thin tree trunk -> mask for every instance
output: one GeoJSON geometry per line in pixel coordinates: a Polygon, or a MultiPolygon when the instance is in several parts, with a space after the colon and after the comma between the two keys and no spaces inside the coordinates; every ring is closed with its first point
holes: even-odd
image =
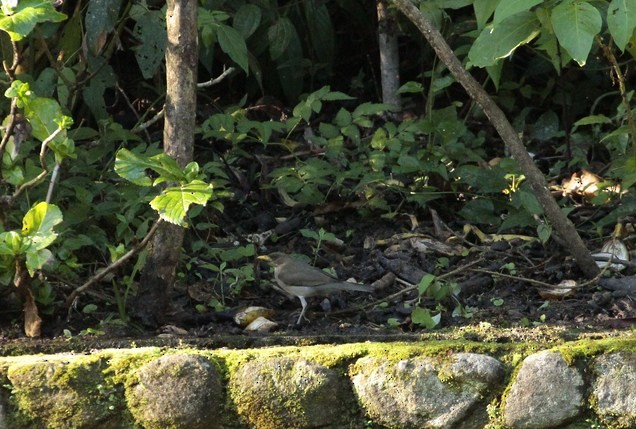
{"type": "Polygon", "coordinates": [[[399,55],[397,31],[397,27],[394,18],[388,14],[386,0],[377,0],[377,7],[378,29],[378,37],[380,60],[382,95],[382,102],[388,104],[394,105],[399,112],[402,108],[401,98],[398,90],[400,86],[399,67],[399,55]]]}
{"type": "MultiPolygon", "coordinates": [[[[176,159],[177,163],[183,167],[192,160],[193,154],[196,105],[197,66],[198,60],[197,25],[197,10],[198,2],[194,0],[167,0],[167,32],[168,42],[166,52],[166,88],[165,117],[163,141],[165,153],[176,159]]],[[[155,327],[164,323],[169,293],[173,285],[184,236],[184,228],[162,221],[153,237],[148,249],[148,257],[141,276],[140,287],[135,304],[135,314],[145,326],[155,327]]]]}
{"type": "Polygon", "coordinates": [[[435,51],[440,60],[446,65],[455,78],[466,90],[473,100],[479,104],[501,137],[513,157],[519,164],[553,228],[561,242],[575,259],[581,271],[589,278],[595,277],[600,271],[572,223],[561,210],[549,191],[544,177],[532,160],[514,129],[500,109],[476,80],[467,72],[446,42],[441,34],[410,0],[393,0],[397,7],[403,12],[406,17],[414,23],[435,51]]]}

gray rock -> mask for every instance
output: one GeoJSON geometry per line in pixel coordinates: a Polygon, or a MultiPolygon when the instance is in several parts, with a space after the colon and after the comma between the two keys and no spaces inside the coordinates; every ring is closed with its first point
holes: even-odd
{"type": "Polygon", "coordinates": [[[210,361],[201,356],[181,354],[174,354],[161,357],[141,367],[136,374],[137,382],[127,388],[126,397],[130,410],[136,421],[146,429],[164,428],[211,429],[221,427],[220,416],[220,407],[223,403],[221,378],[210,361]]]}
{"type": "Polygon", "coordinates": [[[579,415],[584,404],[584,382],[580,371],[575,367],[569,367],[560,353],[545,351],[530,356],[525,359],[514,381],[506,398],[504,409],[504,418],[507,425],[514,429],[544,429],[557,427],[570,421],[579,415]]]}
{"type": "Polygon", "coordinates": [[[482,400],[489,387],[493,390],[496,385],[503,381],[503,367],[496,359],[483,355],[468,353],[459,353],[444,360],[422,357],[412,358],[396,362],[376,357],[361,358],[357,363],[358,372],[353,378],[354,390],[367,413],[374,421],[390,428],[444,428],[461,426],[463,428],[483,428],[486,415],[482,400]]]}
{"type": "Polygon", "coordinates": [[[262,429],[284,428],[289,429],[312,428],[338,428],[347,427],[348,415],[355,406],[349,387],[341,376],[334,371],[321,365],[303,359],[287,358],[282,357],[250,362],[240,367],[232,376],[230,382],[230,395],[236,405],[238,412],[253,428],[262,429]]]}
{"type": "Polygon", "coordinates": [[[623,428],[636,428],[636,354],[628,352],[617,352],[597,357],[593,364],[593,370],[597,375],[593,385],[593,395],[596,405],[597,413],[604,423],[623,428]]]}
{"type": "MultiPolygon", "coordinates": [[[[98,428],[102,429],[122,427],[120,419],[122,400],[121,395],[114,386],[108,386],[101,374],[105,363],[98,359],[91,362],[59,359],[54,361],[44,361],[12,364],[7,371],[7,377],[12,385],[13,404],[21,415],[20,420],[30,420],[29,428],[89,429],[98,428]]],[[[7,420],[7,427],[23,427],[15,423],[7,420]]]]}

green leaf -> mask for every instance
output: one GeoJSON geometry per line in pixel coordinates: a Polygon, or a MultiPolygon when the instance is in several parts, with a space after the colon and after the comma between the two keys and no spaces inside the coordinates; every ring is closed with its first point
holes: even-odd
{"type": "Polygon", "coordinates": [[[478,29],[482,29],[485,25],[492,14],[500,2],[502,0],[473,0],[473,6],[477,23],[478,29]]]}
{"type": "Polygon", "coordinates": [[[2,11],[4,16],[0,17],[0,29],[8,33],[12,41],[19,41],[31,33],[37,24],[45,22],[59,22],[64,21],[67,17],[65,14],[57,12],[52,2],[48,0],[20,0],[15,7],[6,7],[6,2],[3,2],[2,11]]]}
{"type": "Polygon", "coordinates": [[[19,233],[15,231],[8,231],[6,232],[0,233],[0,255],[4,255],[17,256],[23,254],[25,250],[25,246],[23,237],[19,233]]]}
{"type": "MultiPolygon", "coordinates": [[[[33,135],[42,142],[46,139],[60,127],[63,129],[69,128],[72,123],[72,119],[64,115],[58,102],[52,98],[38,97],[30,88],[29,84],[15,79],[5,92],[5,96],[12,98],[17,98],[18,106],[24,109],[24,114],[31,125],[33,135]]],[[[66,138],[66,131],[58,133],[54,140],[58,142],[63,142],[66,138]]]]}
{"type": "Polygon", "coordinates": [[[55,157],[56,163],[60,164],[63,160],[67,158],[76,159],[77,155],[75,151],[75,144],[73,140],[68,138],[63,139],[65,140],[59,141],[55,139],[48,144],[48,145],[54,153],[55,157]]]}
{"type": "Polygon", "coordinates": [[[531,12],[522,12],[507,18],[496,25],[489,25],[484,28],[473,44],[468,54],[468,57],[472,65],[479,67],[486,67],[494,64],[499,59],[508,57],[517,47],[528,43],[538,35],[540,31],[540,26],[535,14],[531,12]]]}
{"type": "Polygon", "coordinates": [[[340,101],[353,100],[356,98],[339,91],[329,91],[328,93],[324,94],[321,98],[322,100],[327,101],[340,101]]]}
{"type": "Polygon", "coordinates": [[[155,11],[150,11],[138,18],[134,28],[134,33],[142,44],[134,47],[135,57],[145,79],[150,79],[154,77],[163,61],[167,42],[167,36],[165,18],[165,13],[159,9],[155,11]]]}
{"type": "Polygon", "coordinates": [[[280,17],[268,30],[269,51],[271,59],[275,61],[281,57],[286,50],[295,32],[293,25],[289,19],[285,17],[280,17]]]}
{"type": "Polygon", "coordinates": [[[582,118],[574,123],[575,126],[591,125],[600,124],[607,124],[611,123],[611,119],[604,115],[600,114],[601,115],[592,115],[582,118]]]}
{"type": "Polygon", "coordinates": [[[358,118],[362,116],[367,116],[381,114],[387,111],[391,111],[395,110],[395,106],[388,104],[378,103],[364,102],[366,103],[359,104],[352,113],[352,118],[358,118]]]}
{"type": "Polygon", "coordinates": [[[424,92],[424,88],[423,84],[419,82],[409,81],[401,86],[398,90],[397,92],[400,94],[407,93],[412,93],[421,94],[424,92]]]}
{"type": "Polygon", "coordinates": [[[224,24],[220,24],[217,29],[217,39],[222,50],[247,73],[249,73],[248,56],[247,46],[243,37],[240,32],[233,28],[224,24]]]}
{"type": "Polygon", "coordinates": [[[543,243],[547,243],[552,234],[552,227],[549,225],[544,223],[540,223],[537,227],[537,232],[539,240],[543,243]]]}
{"type": "Polygon", "coordinates": [[[602,26],[602,19],[598,10],[593,6],[587,2],[574,0],[569,0],[558,4],[553,10],[551,16],[551,20],[554,31],[560,44],[580,66],[584,66],[591,48],[594,38],[601,30],[602,26]]]}
{"type": "Polygon", "coordinates": [[[241,35],[245,40],[252,35],[260,25],[262,16],[261,8],[256,5],[247,3],[249,4],[243,4],[237,11],[233,19],[233,26],[241,35]]]}
{"type": "Polygon", "coordinates": [[[418,294],[421,296],[425,295],[429,287],[432,285],[436,278],[437,277],[431,274],[425,274],[421,279],[419,283],[418,284],[418,294]]]}
{"type": "Polygon", "coordinates": [[[324,2],[318,2],[314,0],[303,0],[304,11],[307,24],[307,30],[317,61],[325,65],[330,70],[334,57],[335,43],[335,34],[334,30],[327,6],[324,2]]]}
{"type": "Polygon", "coordinates": [[[430,310],[420,307],[415,307],[411,315],[411,319],[413,323],[426,329],[432,329],[440,323],[441,319],[441,313],[434,316],[431,316],[430,310]]]}
{"type": "Polygon", "coordinates": [[[152,200],[150,204],[152,208],[158,212],[161,219],[171,223],[183,226],[188,226],[184,220],[190,205],[195,204],[205,206],[208,201],[213,195],[213,186],[200,180],[196,180],[182,186],[168,188],[152,200]]]}
{"type": "Polygon", "coordinates": [[[51,251],[47,249],[39,249],[38,251],[26,253],[26,266],[30,276],[34,276],[36,270],[40,269],[49,261],[54,259],[53,255],[51,251]]]}
{"type": "Polygon", "coordinates": [[[543,0],[506,0],[499,3],[495,10],[493,24],[496,25],[501,22],[505,19],[518,13],[528,11],[534,6],[543,2],[543,0]]]}
{"type": "Polygon", "coordinates": [[[127,180],[140,186],[147,186],[156,185],[165,181],[182,182],[187,180],[184,172],[179,167],[174,159],[163,153],[150,157],[139,156],[124,148],[117,151],[114,168],[116,173],[127,180]],[[159,175],[154,181],[149,177],[148,168],[159,175]]]}
{"type": "Polygon", "coordinates": [[[27,212],[23,219],[23,225],[21,235],[24,237],[28,237],[37,250],[44,249],[56,239],[57,235],[53,230],[54,226],[62,222],[63,218],[60,209],[54,205],[42,202],[37,204],[27,212]]]}
{"type": "Polygon", "coordinates": [[[92,54],[97,55],[103,48],[106,42],[108,34],[114,31],[118,19],[121,6],[122,0],[91,0],[88,4],[84,27],[86,31],[86,43],[92,54]]]}
{"type": "Polygon", "coordinates": [[[612,0],[608,8],[607,15],[607,25],[617,47],[622,51],[624,50],[631,38],[636,27],[636,3],[632,0],[612,0]]]}

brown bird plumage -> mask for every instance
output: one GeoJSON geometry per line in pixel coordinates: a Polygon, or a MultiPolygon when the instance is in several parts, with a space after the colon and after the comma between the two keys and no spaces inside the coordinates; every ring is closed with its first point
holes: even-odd
{"type": "Polygon", "coordinates": [[[302,310],[296,324],[300,324],[305,314],[307,307],[307,303],[305,298],[315,296],[328,296],[333,293],[345,290],[350,291],[372,292],[372,289],[363,285],[339,280],[329,275],[323,271],[304,262],[295,259],[281,252],[275,252],[268,255],[259,256],[258,259],[268,261],[272,263],[274,267],[274,277],[281,290],[287,294],[298,297],[302,306],[302,310]]]}

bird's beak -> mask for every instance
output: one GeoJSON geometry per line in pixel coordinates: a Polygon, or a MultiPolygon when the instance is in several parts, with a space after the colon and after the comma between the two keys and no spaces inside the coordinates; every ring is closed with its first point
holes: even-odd
{"type": "Polygon", "coordinates": [[[267,255],[261,255],[257,257],[257,259],[265,261],[271,261],[271,258],[267,255]]]}

